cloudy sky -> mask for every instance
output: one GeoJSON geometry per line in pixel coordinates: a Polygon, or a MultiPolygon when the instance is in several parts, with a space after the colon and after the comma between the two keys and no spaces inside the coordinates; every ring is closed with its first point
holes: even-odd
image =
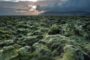
{"type": "Polygon", "coordinates": [[[1,1],[39,1],[37,0],[0,0],[1,1]]]}
{"type": "Polygon", "coordinates": [[[20,1],[39,1],[37,0],[0,0],[1,1],[17,1],[15,2],[20,1]]]}
{"type": "Polygon", "coordinates": [[[68,1],[66,0],[0,0],[1,1],[68,1]]]}

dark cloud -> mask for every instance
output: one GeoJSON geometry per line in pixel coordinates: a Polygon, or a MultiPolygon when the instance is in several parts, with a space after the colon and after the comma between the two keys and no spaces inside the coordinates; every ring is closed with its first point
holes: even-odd
{"type": "Polygon", "coordinates": [[[51,2],[47,5],[49,6],[41,7],[46,10],[47,10],[47,12],[43,14],[71,14],[69,13],[73,14],[77,14],[75,15],[80,14],[89,14],[90,16],[90,6],[89,8],[90,4],[90,0],[56,0],[53,2],[54,1],[49,1],[51,2]]]}

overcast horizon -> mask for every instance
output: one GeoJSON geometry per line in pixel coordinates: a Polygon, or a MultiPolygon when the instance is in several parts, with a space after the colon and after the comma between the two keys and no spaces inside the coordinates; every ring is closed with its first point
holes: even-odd
{"type": "MultiPolygon", "coordinates": [[[[31,2],[44,1],[42,2],[39,4],[37,4],[41,7],[38,8],[37,6],[37,10],[38,9],[41,11],[45,11],[44,14],[59,14],[57,15],[61,14],[59,15],[67,14],[65,15],[70,14],[68,15],[72,14],[70,15],[74,14],[73,15],[75,14],[76,15],[80,14],[79,15],[83,14],[81,15],[86,14],[90,15],[90,0],[1,0],[0,1],[11,1],[15,2],[22,1],[33,1],[31,2]],[[45,1],[46,1],[44,4],[42,3],[45,1]]],[[[5,14],[3,15],[8,14],[6,15],[13,13],[11,14],[16,14],[16,15],[20,13],[20,14],[24,15],[22,14],[28,14],[26,13],[30,14],[34,12],[29,11],[30,9],[30,7],[26,6],[31,4],[32,3],[27,3],[29,2],[23,4],[22,2],[22,4],[20,3],[17,4],[17,3],[12,4],[14,3],[0,3],[0,15],[5,14]]],[[[36,6],[31,6],[34,7],[36,6]]]]}

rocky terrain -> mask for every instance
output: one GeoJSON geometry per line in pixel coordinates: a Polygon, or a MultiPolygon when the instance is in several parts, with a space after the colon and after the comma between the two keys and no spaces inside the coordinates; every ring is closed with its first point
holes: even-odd
{"type": "Polygon", "coordinates": [[[28,17],[24,16],[10,17],[9,16],[5,17],[0,17],[0,60],[90,60],[90,17],[68,17],[50,16],[26,16],[28,17]]]}

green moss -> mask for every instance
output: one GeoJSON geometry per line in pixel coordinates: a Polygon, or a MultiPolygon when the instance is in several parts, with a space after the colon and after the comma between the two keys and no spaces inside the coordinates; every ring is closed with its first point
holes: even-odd
{"type": "Polygon", "coordinates": [[[58,25],[54,24],[55,25],[52,25],[48,33],[49,34],[51,35],[56,34],[60,34],[61,33],[60,29],[61,29],[58,25]]]}
{"type": "Polygon", "coordinates": [[[90,57],[88,57],[90,54],[90,30],[90,17],[73,17],[75,16],[69,17],[51,16],[19,16],[9,17],[5,16],[7,17],[0,17],[0,60],[90,60],[90,57]]]}
{"type": "Polygon", "coordinates": [[[78,48],[73,47],[75,46],[70,45],[66,45],[64,48],[64,54],[62,60],[80,60],[78,59],[83,60],[84,60],[84,56],[83,53],[78,50],[78,48]]]}

